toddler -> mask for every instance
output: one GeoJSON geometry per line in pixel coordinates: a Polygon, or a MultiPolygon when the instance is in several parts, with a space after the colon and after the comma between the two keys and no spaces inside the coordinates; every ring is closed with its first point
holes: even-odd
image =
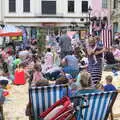
{"type": "Polygon", "coordinates": [[[115,91],[116,89],[116,88],[112,83],[113,77],[110,75],[109,74],[106,78],[106,85],[104,86],[104,90],[107,91],[115,91]]]}
{"type": "Polygon", "coordinates": [[[33,75],[32,86],[33,86],[39,81],[44,79],[44,78],[41,72],[42,69],[40,68],[42,67],[36,64],[34,66],[34,71],[33,75]]]}

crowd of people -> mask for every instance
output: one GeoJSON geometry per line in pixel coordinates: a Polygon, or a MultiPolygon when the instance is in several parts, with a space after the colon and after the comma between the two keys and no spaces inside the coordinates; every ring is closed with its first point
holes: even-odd
{"type": "Polygon", "coordinates": [[[71,39],[67,36],[66,31],[63,31],[63,34],[58,38],[54,41],[57,45],[58,49],[53,45],[48,45],[46,46],[46,50],[43,52],[42,57],[39,57],[37,46],[37,42],[33,43],[32,43],[27,47],[24,49],[19,48],[18,50],[14,51],[12,49],[8,49],[6,52],[4,49],[1,49],[0,54],[0,76],[6,77],[12,85],[23,85],[27,83],[25,82],[28,82],[30,86],[41,86],[53,84],[68,84],[69,86],[69,96],[85,93],[83,92],[97,92],[101,90],[109,91],[113,90],[117,90],[116,89],[114,85],[112,85],[112,79],[114,79],[110,75],[106,77],[106,85],[104,86],[100,83],[101,81],[103,61],[103,55],[106,60],[106,64],[115,64],[115,63],[120,61],[120,50],[118,49],[114,46],[108,49],[104,48],[103,44],[98,36],[91,36],[87,37],[83,44],[79,43],[81,47],[78,46],[73,48],[71,43],[71,39]],[[111,59],[111,55],[112,57],[114,59],[111,59]]]}
{"type": "Polygon", "coordinates": [[[80,78],[80,73],[82,70],[86,70],[91,76],[91,85],[94,86],[99,83],[100,83],[101,80],[102,70],[103,63],[102,65],[103,58],[103,54],[106,61],[106,64],[115,64],[115,63],[120,61],[119,59],[120,55],[120,50],[118,49],[114,46],[108,49],[105,49],[99,37],[93,36],[89,36],[84,42],[85,45],[79,42],[80,46],[75,47],[74,48],[72,44],[69,35],[68,37],[65,30],[64,30],[59,38],[53,40],[54,45],[50,43],[50,44],[46,46],[46,49],[41,58],[38,56],[37,42],[32,44],[32,43],[27,47],[24,49],[19,48],[18,50],[14,51],[12,49],[8,49],[6,52],[4,49],[1,49],[0,54],[0,60],[1,64],[0,68],[2,73],[0,74],[3,76],[8,78],[13,84],[18,85],[25,84],[28,79],[28,82],[31,78],[31,85],[35,85],[36,82],[40,80],[53,80],[53,81],[61,77],[62,76],[66,76],[66,74],[70,74],[72,78],[76,80],[76,79],[80,78]],[[114,59],[109,59],[112,57],[114,59]],[[58,47],[56,50],[56,46],[58,47]],[[33,73],[32,75],[31,77],[31,73],[33,73]],[[82,50],[81,48],[82,45],[82,50]]]}

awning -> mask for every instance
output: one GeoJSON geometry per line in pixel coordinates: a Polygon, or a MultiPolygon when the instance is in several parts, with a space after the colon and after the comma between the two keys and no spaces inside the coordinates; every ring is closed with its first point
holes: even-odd
{"type": "Polygon", "coordinates": [[[16,36],[21,36],[22,34],[22,30],[14,26],[10,25],[6,25],[2,28],[1,26],[0,31],[0,36],[4,36],[3,37],[7,36],[11,37],[16,36]]]}

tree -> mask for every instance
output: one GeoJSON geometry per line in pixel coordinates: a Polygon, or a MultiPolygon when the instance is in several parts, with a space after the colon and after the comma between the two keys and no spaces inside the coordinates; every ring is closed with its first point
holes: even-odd
{"type": "Polygon", "coordinates": [[[45,36],[45,30],[43,28],[39,29],[38,27],[37,32],[37,40],[38,54],[41,58],[42,56],[43,51],[44,53],[46,43],[45,36]]]}

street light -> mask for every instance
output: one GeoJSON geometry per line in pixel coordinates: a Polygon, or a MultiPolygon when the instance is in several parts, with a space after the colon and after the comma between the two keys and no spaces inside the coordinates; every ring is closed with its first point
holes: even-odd
{"type": "Polygon", "coordinates": [[[90,20],[92,9],[90,5],[88,8],[89,20],[90,23],[90,20]]]}
{"type": "Polygon", "coordinates": [[[91,15],[92,9],[90,5],[88,8],[89,21],[88,24],[89,33],[91,34],[91,27],[90,29],[91,23],[91,15]]]}

